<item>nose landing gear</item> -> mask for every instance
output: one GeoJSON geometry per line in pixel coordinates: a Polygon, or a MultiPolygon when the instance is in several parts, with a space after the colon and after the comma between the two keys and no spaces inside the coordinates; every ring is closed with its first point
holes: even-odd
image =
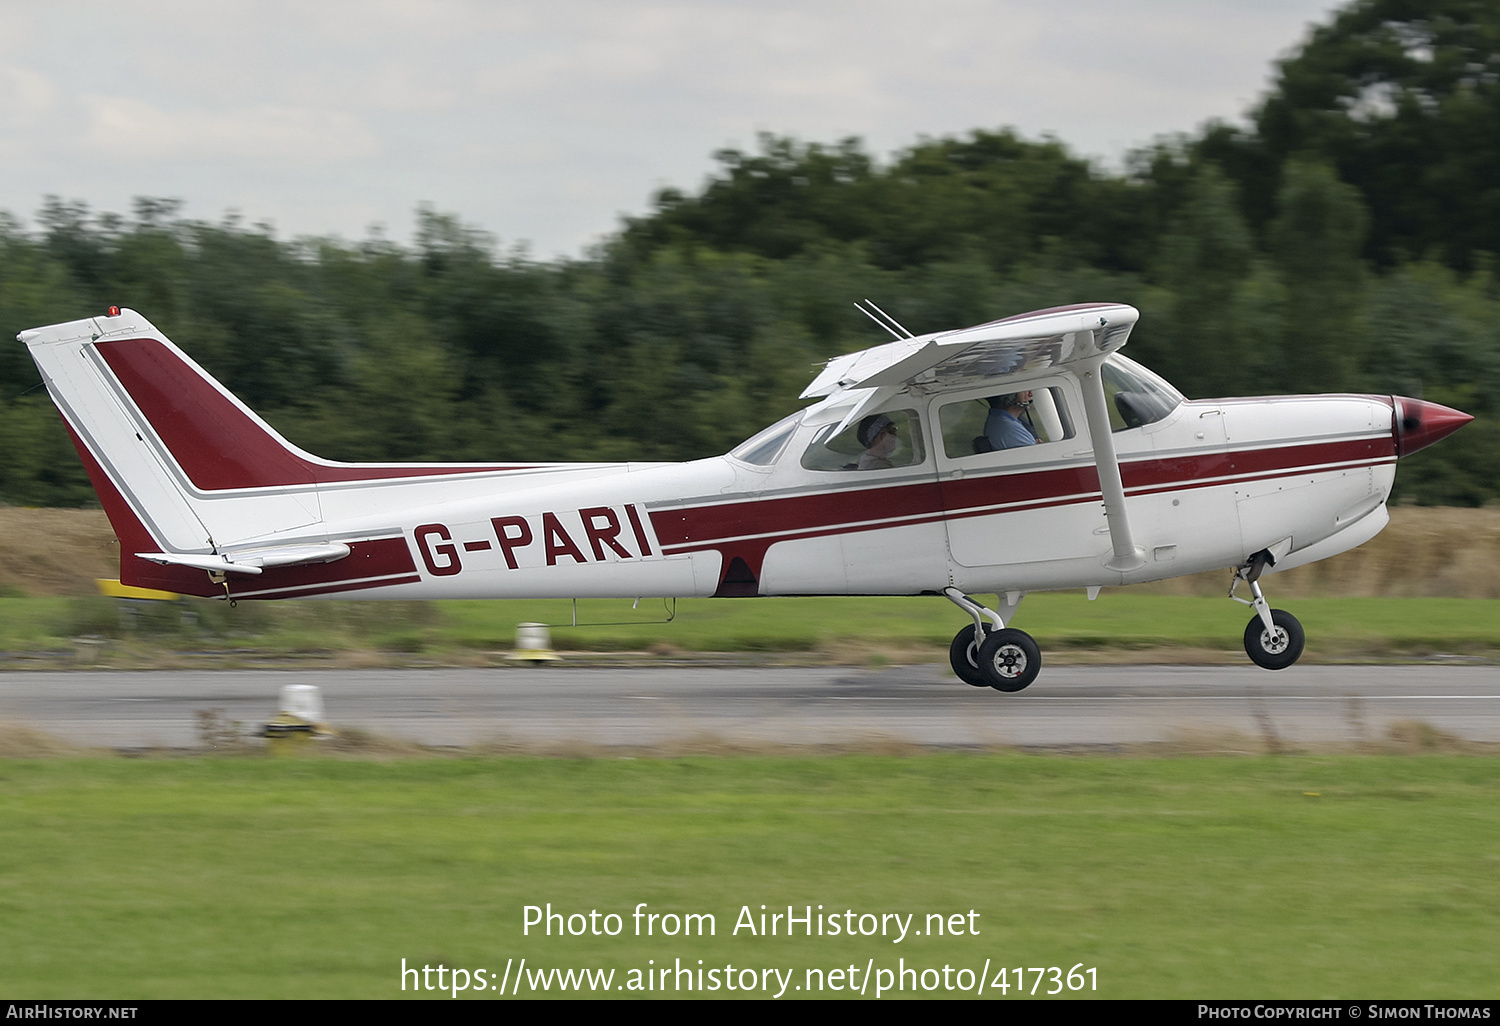
{"type": "Polygon", "coordinates": [[[1003,614],[988,608],[954,588],[947,588],[943,594],[973,618],[974,623],[961,629],[950,644],[950,664],[961,680],[975,687],[990,687],[1001,692],[1019,692],[1035,681],[1041,667],[1041,652],[1034,639],[1023,631],[1005,627],[1005,621],[1013,615],[1025,593],[1015,593],[1001,597],[1003,614]]]}
{"type": "Polygon", "coordinates": [[[1259,615],[1252,619],[1247,626],[1244,638],[1245,651],[1257,665],[1267,669],[1276,670],[1283,669],[1295,663],[1302,653],[1305,641],[1304,631],[1299,622],[1292,614],[1280,609],[1270,611],[1274,626],[1268,630],[1259,615]]]}
{"type": "Polygon", "coordinates": [[[1274,560],[1269,551],[1261,550],[1250,557],[1246,564],[1235,569],[1228,596],[1233,600],[1252,607],[1257,614],[1247,625],[1244,636],[1244,647],[1251,660],[1263,668],[1277,670],[1289,667],[1299,659],[1304,649],[1305,634],[1299,621],[1289,611],[1271,609],[1258,583],[1259,576],[1274,560]],[[1239,598],[1233,593],[1241,580],[1248,584],[1254,598],[1250,600],[1239,598]]]}

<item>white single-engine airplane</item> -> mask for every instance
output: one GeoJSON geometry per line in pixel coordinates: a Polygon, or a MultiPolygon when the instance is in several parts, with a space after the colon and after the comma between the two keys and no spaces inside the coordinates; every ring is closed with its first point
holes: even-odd
{"type": "Polygon", "coordinates": [[[1395,461],[1455,431],[1472,417],[1433,403],[1393,396],[1331,395],[1188,401],[1165,381],[1118,353],[1139,317],[1132,306],[1094,303],[1038,311],[964,329],[913,336],[875,309],[895,341],[831,360],[802,395],[822,399],[769,427],[725,455],[686,463],[354,464],[326,461],[291,445],[139,315],[129,310],[22,332],[122,545],[120,579],[126,585],[232,599],[774,596],[848,594],[945,596],[971,617],[950,646],[952,667],[965,682],[1009,692],[1028,687],[1042,664],[1035,640],[1007,625],[1027,591],[1125,585],[1227,567],[1252,595],[1245,650],[1262,667],[1282,669],[1300,657],[1305,637],[1295,617],[1269,606],[1258,583],[1262,575],[1332,556],[1369,540],[1385,526],[1395,461]],[[994,609],[970,595],[997,593],[994,609]]]}

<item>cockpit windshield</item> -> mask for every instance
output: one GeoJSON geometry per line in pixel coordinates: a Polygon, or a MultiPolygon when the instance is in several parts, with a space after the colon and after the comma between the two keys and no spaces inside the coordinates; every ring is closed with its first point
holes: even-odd
{"type": "Polygon", "coordinates": [[[1162,378],[1128,358],[1117,353],[1107,357],[1102,366],[1102,377],[1113,432],[1142,426],[1164,419],[1185,400],[1184,396],[1162,378]]]}

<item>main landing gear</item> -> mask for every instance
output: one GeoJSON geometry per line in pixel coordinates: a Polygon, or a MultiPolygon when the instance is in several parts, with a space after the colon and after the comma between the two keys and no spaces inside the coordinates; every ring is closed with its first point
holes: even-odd
{"type": "Polygon", "coordinates": [[[1269,551],[1261,550],[1250,557],[1247,563],[1235,569],[1229,592],[1229,598],[1253,608],[1257,614],[1247,625],[1244,636],[1244,647],[1251,660],[1261,667],[1272,670],[1284,669],[1295,663],[1304,651],[1305,637],[1301,623],[1290,613],[1279,609],[1271,609],[1257,582],[1264,569],[1275,561],[1269,551]],[[1240,581],[1247,582],[1254,600],[1239,599],[1234,593],[1240,581]]]}
{"type": "Polygon", "coordinates": [[[950,646],[950,662],[955,672],[964,682],[977,687],[990,687],[1003,692],[1019,692],[1035,681],[1041,667],[1041,654],[1038,644],[1025,632],[1005,626],[1005,621],[1013,615],[1025,593],[1013,593],[1001,597],[1001,613],[988,608],[953,587],[944,590],[944,595],[970,615],[975,622],[958,632],[950,646]]]}

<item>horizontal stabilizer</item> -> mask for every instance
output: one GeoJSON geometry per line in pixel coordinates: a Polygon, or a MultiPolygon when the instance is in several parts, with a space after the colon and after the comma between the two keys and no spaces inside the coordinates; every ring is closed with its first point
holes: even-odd
{"type": "Polygon", "coordinates": [[[261,567],[231,563],[222,556],[212,554],[196,555],[153,552],[140,552],[133,554],[139,558],[162,565],[179,566],[202,569],[211,573],[226,573],[230,572],[257,575],[262,573],[261,567]]]}
{"type": "Polygon", "coordinates": [[[264,568],[331,562],[344,558],[351,552],[349,546],[337,543],[264,547],[232,551],[221,554],[134,553],[137,557],[163,565],[176,565],[201,569],[215,573],[236,573],[260,575],[264,568]]]}

